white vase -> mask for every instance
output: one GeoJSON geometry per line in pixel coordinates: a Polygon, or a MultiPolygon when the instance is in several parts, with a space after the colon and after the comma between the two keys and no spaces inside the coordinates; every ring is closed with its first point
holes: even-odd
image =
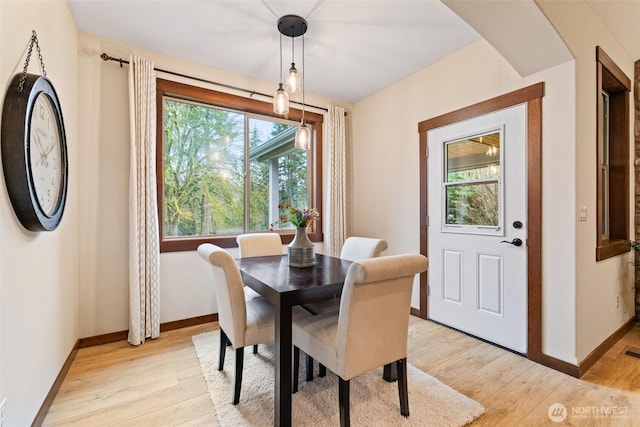
{"type": "Polygon", "coordinates": [[[288,265],[291,267],[311,267],[315,265],[315,248],[313,244],[309,239],[306,232],[306,227],[297,227],[295,236],[292,242],[288,246],[288,265]]]}

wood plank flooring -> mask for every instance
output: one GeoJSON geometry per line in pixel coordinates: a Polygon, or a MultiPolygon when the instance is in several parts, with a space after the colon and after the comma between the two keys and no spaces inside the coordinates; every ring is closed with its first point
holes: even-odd
{"type": "MultiPolygon", "coordinates": [[[[476,426],[635,426],[640,425],[640,360],[623,354],[627,346],[640,347],[640,325],[636,325],[579,380],[532,362],[520,356],[431,322],[412,317],[409,333],[409,362],[486,407],[486,413],[471,425],[476,426]],[[567,408],[568,416],[562,424],[552,422],[548,415],[549,406],[559,402],[567,408]],[[605,412],[618,411],[617,417],[605,412]]],[[[217,329],[216,322],[163,333],[160,338],[134,348],[124,341],[87,348],[80,350],[44,422],[44,426],[213,426],[217,423],[191,340],[192,335],[217,329]]]]}

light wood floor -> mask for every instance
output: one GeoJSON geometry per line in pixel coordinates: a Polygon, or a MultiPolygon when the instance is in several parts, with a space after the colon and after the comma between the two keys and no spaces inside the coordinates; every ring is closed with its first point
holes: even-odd
{"type": "MultiPolygon", "coordinates": [[[[636,326],[579,380],[529,361],[525,358],[428,321],[411,318],[408,362],[484,405],[486,412],[472,426],[558,426],[547,415],[550,405],[561,402],[570,413],[562,425],[587,426],[640,426],[640,360],[623,354],[626,346],[640,347],[640,324],[636,326]],[[622,414],[617,418],[592,415],[594,411],[602,414],[613,409],[622,414]]],[[[44,425],[85,426],[115,425],[120,426],[216,426],[216,420],[190,336],[218,328],[216,322],[160,334],[160,338],[135,348],[124,341],[80,350],[45,420],[44,425]]]]}

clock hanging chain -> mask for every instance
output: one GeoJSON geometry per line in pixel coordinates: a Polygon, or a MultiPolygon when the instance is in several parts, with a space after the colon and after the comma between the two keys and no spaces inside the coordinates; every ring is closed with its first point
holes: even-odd
{"type": "Polygon", "coordinates": [[[43,77],[46,77],[46,72],[40,47],[38,41],[36,31],[32,29],[32,34],[29,45],[26,59],[23,70],[22,76],[18,87],[18,91],[22,92],[27,73],[29,63],[33,48],[34,42],[36,47],[41,68],[43,77]]]}

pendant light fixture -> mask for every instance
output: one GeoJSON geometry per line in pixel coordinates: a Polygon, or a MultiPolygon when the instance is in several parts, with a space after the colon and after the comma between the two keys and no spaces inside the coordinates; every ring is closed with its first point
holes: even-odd
{"type": "Polygon", "coordinates": [[[310,148],[311,133],[309,128],[304,121],[305,105],[304,75],[305,71],[304,56],[304,34],[302,37],[302,102],[302,114],[301,123],[296,132],[295,137],[295,147],[306,150],[310,148]]]}
{"type": "Polygon", "coordinates": [[[293,36],[291,39],[292,52],[291,67],[288,72],[286,79],[285,88],[288,93],[296,93],[300,91],[300,77],[298,71],[295,66],[295,53],[294,46],[295,44],[293,36]]]}
{"type": "Polygon", "coordinates": [[[287,92],[284,90],[282,82],[282,33],[280,36],[280,75],[279,73],[280,82],[276,91],[273,98],[273,109],[274,113],[281,115],[287,114],[289,111],[289,98],[287,92]]]}
{"type": "MultiPolygon", "coordinates": [[[[287,114],[276,111],[276,103],[285,98],[280,93],[281,89],[287,96],[287,106],[286,110],[288,113],[288,96],[287,92],[292,93],[298,92],[301,85],[302,93],[302,116],[301,123],[296,132],[295,139],[295,148],[307,149],[310,147],[311,133],[309,128],[304,121],[305,93],[304,86],[305,62],[304,43],[304,35],[307,29],[307,21],[298,15],[285,15],[278,20],[278,29],[281,34],[292,38],[292,63],[286,81],[286,91],[282,89],[282,83],[280,83],[274,99],[274,111],[279,114],[287,114]],[[299,72],[295,67],[294,44],[294,38],[302,36],[302,78],[299,80],[299,72]]],[[[280,71],[282,79],[282,43],[280,43],[280,71]]]]}

